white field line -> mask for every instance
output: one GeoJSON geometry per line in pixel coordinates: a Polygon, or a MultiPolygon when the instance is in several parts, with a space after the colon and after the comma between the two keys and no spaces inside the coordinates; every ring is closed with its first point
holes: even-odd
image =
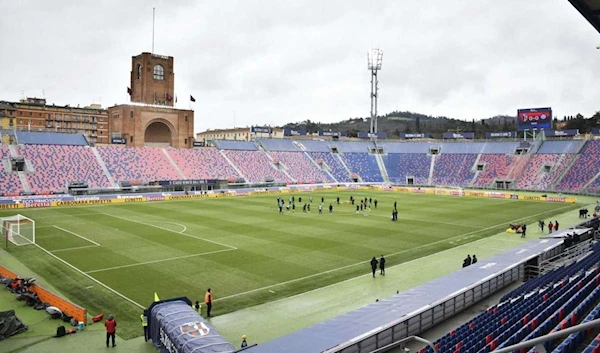
{"type": "Polygon", "coordinates": [[[60,227],[55,225],[53,227],[60,230],[76,236],[89,242],[96,245],[97,246],[101,246],[100,244],[94,241],[76,233],[60,227]]]}
{"type": "Polygon", "coordinates": [[[143,262],[132,264],[118,266],[100,269],[94,270],[86,271],[87,274],[113,270],[125,268],[135,267],[145,265],[158,263],[176,260],[189,258],[218,253],[230,251],[234,251],[236,249],[223,249],[220,250],[202,253],[186,255],[175,257],[168,258],[143,262]]]}
{"type": "Polygon", "coordinates": [[[53,253],[65,251],[75,250],[87,248],[97,247],[97,245],[86,245],[88,246],[83,246],[67,248],[65,248],[49,251],[53,253]]]}
{"type": "MultiPolygon", "coordinates": [[[[338,271],[352,267],[361,265],[368,266],[368,260],[363,261],[347,265],[337,268],[306,276],[255,289],[230,295],[213,300],[215,301],[224,300],[230,298],[236,297],[284,285],[297,282],[322,275],[338,271]]],[[[444,239],[406,250],[401,251],[385,255],[387,257],[395,256],[419,249],[428,247],[432,245],[447,242],[448,240],[460,238],[504,225],[506,222],[504,222],[499,224],[467,233],[444,239]]],[[[571,207],[573,205],[566,205],[566,206],[532,215],[513,220],[508,222],[509,223],[537,216],[565,208],[571,207]]],[[[471,243],[466,243],[455,247],[452,248],[461,247],[471,243]]],[[[426,256],[430,256],[441,253],[440,251],[426,256]]],[[[338,282],[328,286],[335,285],[343,282],[338,282]]],[[[355,278],[366,276],[366,275],[356,276],[355,278]]],[[[400,264],[391,267],[402,265],[400,264]]]]}
{"type": "Polygon", "coordinates": [[[144,222],[138,221],[131,219],[106,213],[101,213],[103,214],[112,217],[132,222],[140,224],[145,225],[177,234],[181,234],[181,235],[201,240],[212,243],[229,248],[235,250],[239,249],[238,248],[233,246],[200,237],[175,231],[170,229],[159,226],[154,225],[144,222]]]}
{"type": "Polygon", "coordinates": [[[113,293],[142,309],[147,308],[127,297],[115,290],[94,278],[68,262],[53,254],[38,244],[34,244],[39,248],[46,253],[57,260],[86,277],[87,278],[100,285],[108,290],[113,293]]]}

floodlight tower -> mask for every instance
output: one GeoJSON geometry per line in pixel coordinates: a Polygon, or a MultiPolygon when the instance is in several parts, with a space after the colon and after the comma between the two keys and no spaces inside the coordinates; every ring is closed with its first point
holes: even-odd
{"type": "Polygon", "coordinates": [[[378,72],[382,67],[382,63],[383,51],[379,49],[371,49],[368,53],[368,68],[371,72],[371,112],[370,133],[372,140],[376,142],[377,130],[377,109],[378,87],[378,80],[377,76],[378,72]]]}

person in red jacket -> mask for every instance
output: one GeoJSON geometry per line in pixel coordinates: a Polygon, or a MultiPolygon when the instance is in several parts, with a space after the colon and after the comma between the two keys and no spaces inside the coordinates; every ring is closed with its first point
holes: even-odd
{"type": "Polygon", "coordinates": [[[111,314],[105,322],[106,332],[106,346],[109,347],[109,338],[113,337],[112,338],[112,346],[114,347],[116,346],[115,341],[115,336],[117,323],[112,314],[111,314]]]}

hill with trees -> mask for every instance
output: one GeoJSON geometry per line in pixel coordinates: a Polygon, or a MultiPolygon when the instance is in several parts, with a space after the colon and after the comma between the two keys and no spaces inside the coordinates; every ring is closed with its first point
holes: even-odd
{"type": "MultiPolygon", "coordinates": [[[[401,133],[430,133],[432,138],[441,138],[444,132],[452,131],[475,132],[475,138],[484,138],[487,132],[516,131],[516,116],[499,115],[477,121],[473,120],[469,121],[454,119],[443,116],[436,117],[408,111],[394,111],[378,117],[378,131],[387,133],[388,138],[399,138],[401,133]]],[[[357,117],[334,123],[322,123],[309,120],[295,123],[289,123],[281,127],[296,130],[304,130],[315,132],[320,130],[345,132],[350,137],[357,137],[358,132],[368,132],[370,128],[370,117],[357,117]]],[[[591,117],[586,118],[580,114],[573,116],[564,116],[562,120],[554,119],[554,129],[579,129],[580,133],[591,132],[592,128],[600,127],[600,111],[591,117]]]]}

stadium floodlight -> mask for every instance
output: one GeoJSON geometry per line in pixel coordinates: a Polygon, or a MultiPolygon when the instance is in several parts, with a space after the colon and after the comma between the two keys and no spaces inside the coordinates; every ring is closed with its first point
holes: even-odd
{"type": "Polygon", "coordinates": [[[383,51],[379,49],[371,49],[368,53],[368,69],[371,70],[381,70],[382,66],[382,63],[383,51]]]}
{"type": "Polygon", "coordinates": [[[371,49],[368,53],[368,68],[371,72],[371,113],[370,132],[370,136],[373,141],[376,141],[377,131],[377,109],[378,87],[378,83],[377,72],[382,69],[382,65],[383,51],[379,49],[371,49]]]}

